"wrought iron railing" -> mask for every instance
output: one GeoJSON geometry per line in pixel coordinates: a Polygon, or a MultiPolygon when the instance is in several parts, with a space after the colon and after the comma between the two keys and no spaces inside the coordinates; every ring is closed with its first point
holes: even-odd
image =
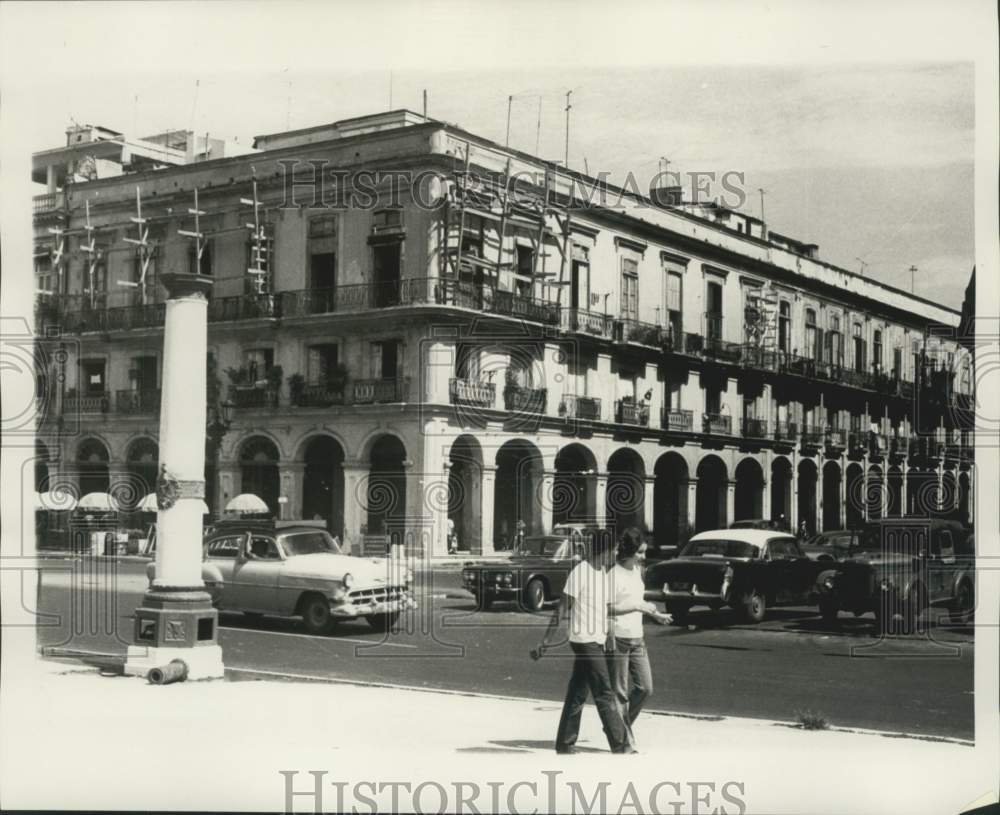
{"type": "Polygon", "coordinates": [[[702,429],[703,433],[714,435],[732,435],[732,416],[727,414],[713,413],[705,413],[702,417],[702,429]]]}
{"type": "Polygon", "coordinates": [[[560,415],[566,418],[574,418],[593,421],[599,421],[601,417],[601,399],[593,397],[581,396],[570,394],[564,394],[559,409],[560,415]]]}
{"type": "Polygon", "coordinates": [[[786,421],[775,421],[774,437],[776,441],[783,442],[794,442],[798,436],[798,428],[797,423],[786,421]]]}
{"type": "Polygon", "coordinates": [[[326,407],[345,403],[345,388],[342,386],[336,389],[326,383],[320,382],[318,383],[307,383],[302,386],[301,390],[293,394],[292,400],[294,404],[304,407],[326,407]]]}
{"type": "Polygon", "coordinates": [[[616,402],[616,423],[623,424],[647,427],[649,423],[649,410],[648,405],[641,403],[638,404],[633,401],[621,399],[616,402]]]}
{"type": "Polygon", "coordinates": [[[255,408],[273,408],[278,406],[278,389],[267,387],[241,387],[235,386],[230,389],[230,398],[237,409],[255,408]]]}
{"type": "Polygon", "coordinates": [[[484,408],[493,408],[495,401],[495,384],[490,382],[483,382],[476,380],[467,380],[453,377],[450,381],[449,393],[451,404],[466,405],[484,408]]]}
{"type": "Polygon", "coordinates": [[[408,401],[409,391],[409,377],[390,379],[356,380],[350,384],[353,404],[391,403],[408,401]]]}
{"type": "Polygon", "coordinates": [[[663,339],[668,330],[659,325],[628,319],[623,319],[615,323],[616,341],[635,343],[655,347],[662,347],[664,343],[663,339]]]}
{"type": "Polygon", "coordinates": [[[127,414],[146,414],[158,412],[160,407],[161,392],[158,388],[154,390],[117,390],[116,395],[116,409],[118,413],[127,414]]]}
{"type": "Polygon", "coordinates": [[[745,418],[741,420],[741,433],[744,438],[759,439],[763,439],[767,437],[767,424],[765,420],[758,418],[745,418]]]}
{"type": "Polygon", "coordinates": [[[82,395],[67,395],[63,401],[63,412],[84,414],[101,413],[107,412],[110,408],[111,396],[109,392],[101,392],[82,395]]]}
{"type": "Polygon", "coordinates": [[[818,425],[802,425],[800,435],[801,442],[803,446],[818,446],[824,444],[825,438],[825,428],[818,425]]]}
{"type": "Polygon", "coordinates": [[[661,428],[675,432],[685,432],[690,433],[693,429],[693,412],[689,410],[672,410],[664,408],[661,412],[661,428]]]}
{"type": "Polygon", "coordinates": [[[504,402],[506,410],[514,412],[538,414],[545,414],[547,405],[547,390],[527,388],[518,386],[507,386],[504,391],[504,402]]]}
{"type": "Polygon", "coordinates": [[[257,319],[267,319],[279,316],[278,301],[278,295],[264,294],[260,295],[254,294],[212,298],[208,304],[208,320],[212,322],[218,322],[257,319]]]}
{"type": "Polygon", "coordinates": [[[613,321],[609,315],[573,308],[563,308],[561,312],[561,325],[565,330],[611,338],[613,321]]]}

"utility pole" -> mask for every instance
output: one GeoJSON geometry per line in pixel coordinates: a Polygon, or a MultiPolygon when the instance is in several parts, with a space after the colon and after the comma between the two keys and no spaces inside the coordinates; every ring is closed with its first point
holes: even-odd
{"type": "Polygon", "coordinates": [[[765,190],[762,188],[758,188],[760,196],[760,207],[762,227],[762,232],[766,231],[766,226],[764,206],[764,202],[765,190]]]}
{"type": "Polygon", "coordinates": [[[511,111],[512,105],[513,95],[508,95],[508,104],[507,117],[506,130],[505,147],[509,147],[509,138],[511,115],[511,111]]]}
{"type": "Polygon", "coordinates": [[[539,151],[540,135],[542,104],[542,96],[539,94],[538,103],[538,110],[536,132],[536,138],[535,155],[537,156],[539,151]]]}
{"type": "Polygon", "coordinates": [[[908,270],[911,275],[911,294],[915,294],[915,273],[919,270],[916,266],[911,264],[908,270]]]}
{"type": "Polygon", "coordinates": [[[565,110],[566,114],[566,128],[565,151],[565,160],[564,165],[567,170],[569,169],[569,162],[568,158],[569,154],[570,113],[571,105],[569,100],[572,93],[572,90],[566,92],[566,106],[565,110]]]}

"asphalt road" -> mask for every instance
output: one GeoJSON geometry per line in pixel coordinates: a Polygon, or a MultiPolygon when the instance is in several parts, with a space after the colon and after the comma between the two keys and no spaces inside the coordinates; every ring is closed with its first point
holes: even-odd
{"type": "MultiPolygon", "coordinates": [[[[802,711],[818,714],[834,726],[871,728],[932,736],[974,738],[972,628],[933,627],[929,633],[875,638],[870,616],[859,619],[842,613],[838,629],[826,627],[813,609],[772,609],[763,625],[740,624],[730,613],[692,612],[688,627],[661,627],[648,622],[645,633],[656,687],[647,709],[710,716],[734,715],[789,721],[802,711]]],[[[307,636],[295,621],[266,618],[254,624],[241,614],[221,614],[220,639],[231,678],[252,680],[263,677],[336,678],[561,701],[570,668],[569,649],[563,646],[534,663],[527,654],[538,642],[551,614],[521,613],[499,602],[488,612],[476,612],[470,596],[460,589],[458,573],[434,574],[433,582],[418,589],[419,609],[389,636],[376,633],[363,622],[342,622],[330,636],[307,636]]],[[[123,655],[132,635],[131,616],[145,589],[142,564],[107,566],[68,562],[43,574],[38,592],[39,645],[61,651],[123,655]]]]}

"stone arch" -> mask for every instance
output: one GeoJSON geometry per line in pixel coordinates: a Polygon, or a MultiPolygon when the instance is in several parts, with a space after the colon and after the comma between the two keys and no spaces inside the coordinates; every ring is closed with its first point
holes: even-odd
{"type": "Polygon", "coordinates": [[[697,478],[696,499],[696,531],[727,528],[728,524],[727,511],[728,473],[725,463],[719,456],[711,454],[703,457],[699,462],[696,473],[697,478]]]}
{"type": "Polygon", "coordinates": [[[80,441],[76,450],[76,463],[78,471],[78,480],[80,497],[92,492],[100,492],[107,493],[110,489],[110,455],[109,448],[104,441],[95,436],[90,436],[80,441]]]}
{"type": "Polygon", "coordinates": [[[807,534],[811,535],[818,531],[817,503],[818,475],[816,464],[812,459],[801,459],[798,465],[797,472],[797,494],[798,526],[800,530],[804,522],[807,534]]]}
{"type": "Polygon", "coordinates": [[[494,495],[494,513],[493,526],[494,546],[496,550],[510,550],[519,528],[519,522],[523,522],[524,534],[540,534],[544,532],[545,519],[542,510],[545,505],[552,506],[556,497],[542,495],[544,467],[542,454],[534,444],[522,437],[506,441],[497,451],[494,460],[496,467],[494,495]]]}
{"type": "Polygon", "coordinates": [[[598,518],[597,507],[597,464],[594,452],[582,444],[574,442],[561,448],[556,455],[553,494],[553,524],[572,523],[596,524],[598,518]]]}
{"type": "Polygon", "coordinates": [[[258,496],[266,503],[270,512],[275,516],[279,514],[280,478],[279,466],[280,456],[280,449],[273,439],[264,434],[254,434],[243,439],[238,446],[238,458],[241,474],[240,493],[250,493],[258,496]]]}
{"type": "Polygon", "coordinates": [[[865,517],[865,502],[864,469],[860,463],[852,462],[846,468],[846,520],[848,529],[856,529],[863,524],[865,517]]]}
{"type": "Polygon", "coordinates": [[[765,518],[765,512],[763,503],[765,481],[762,467],[757,459],[750,457],[745,457],[737,465],[735,471],[734,521],[750,519],[765,518]]]}
{"type": "Polygon", "coordinates": [[[690,473],[686,459],[678,453],[673,451],[664,453],[657,458],[654,467],[654,542],[657,547],[678,546],[686,542],[688,522],[688,485],[690,473]]]}
{"type": "Polygon", "coordinates": [[[864,502],[868,520],[878,520],[882,518],[882,503],[885,486],[882,469],[877,465],[873,464],[868,467],[867,482],[867,487],[864,491],[864,502]]]}
{"type": "Polygon", "coordinates": [[[462,434],[453,441],[449,452],[448,465],[448,517],[453,526],[454,539],[448,543],[459,549],[482,553],[482,501],[483,453],[479,440],[471,434],[462,434]]]}
{"type": "Polygon", "coordinates": [[[791,462],[784,456],[776,456],[771,463],[771,519],[775,521],[790,531],[792,525],[794,485],[791,462]]]}
{"type": "Polygon", "coordinates": [[[306,520],[324,519],[328,532],[344,540],[345,483],[343,466],[345,458],[345,450],[339,439],[332,433],[318,432],[302,439],[296,453],[296,458],[302,462],[301,517],[306,520]]]}
{"type": "Polygon", "coordinates": [[[825,462],[823,469],[823,530],[837,530],[842,526],[841,517],[842,510],[840,497],[842,475],[839,463],[833,460],[825,462]]]}
{"type": "Polygon", "coordinates": [[[373,535],[389,535],[393,540],[389,543],[402,543],[405,532],[402,526],[406,511],[406,468],[408,461],[407,450],[401,438],[394,433],[384,432],[373,439],[368,447],[367,456],[370,469],[367,485],[367,533],[373,535]]]}
{"type": "Polygon", "coordinates": [[[605,498],[605,510],[608,527],[615,529],[616,536],[631,526],[646,532],[645,515],[645,464],[636,450],[628,447],[620,447],[608,458],[607,471],[608,475],[605,498]]]}
{"type": "Polygon", "coordinates": [[[902,481],[903,477],[900,468],[894,466],[889,468],[885,486],[887,493],[887,499],[886,504],[888,517],[898,517],[906,513],[902,503],[902,481]]]}

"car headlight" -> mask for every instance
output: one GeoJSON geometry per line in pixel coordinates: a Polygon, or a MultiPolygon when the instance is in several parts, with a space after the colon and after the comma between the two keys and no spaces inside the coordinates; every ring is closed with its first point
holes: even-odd
{"type": "Polygon", "coordinates": [[[887,578],[882,578],[880,583],[880,587],[882,591],[887,591],[891,590],[892,586],[891,581],[887,578]]]}
{"type": "Polygon", "coordinates": [[[834,588],[834,581],[832,577],[827,577],[824,581],[823,585],[826,589],[831,590],[834,588]]]}
{"type": "Polygon", "coordinates": [[[354,583],[354,579],[352,573],[345,573],[343,576],[341,581],[345,589],[350,589],[354,583]]]}

